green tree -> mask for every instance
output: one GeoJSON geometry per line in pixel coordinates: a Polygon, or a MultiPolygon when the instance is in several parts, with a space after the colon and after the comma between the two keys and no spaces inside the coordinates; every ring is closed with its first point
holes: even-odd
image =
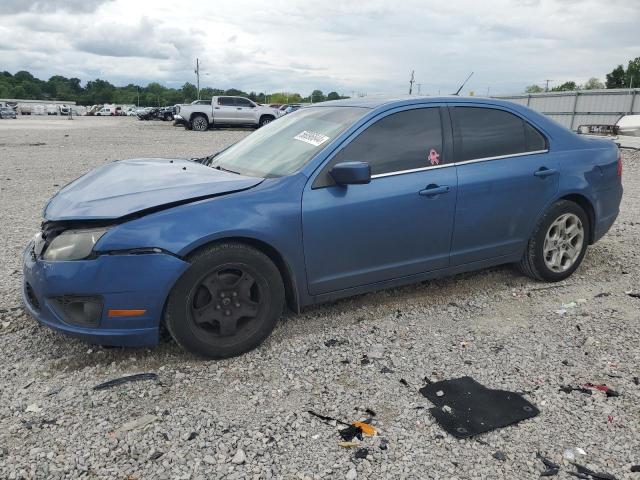
{"type": "Polygon", "coordinates": [[[326,100],[325,96],[321,90],[315,90],[311,93],[311,97],[310,99],[312,103],[322,102],[326,100]]]}
{"type": "Polygon", "coordinates": [[[621,88],[625,88],[625,77],[626,79],[625,71],[622,65],[618,65],[617,67],[612,70],[612,72],[606,75],[606,89],[621,88]]]}
{"type": "Polygon", "coordinates": [[[337,92],[333,91],[328,93],[326,99],[329,100],[337,100],[341,98],[339,94],[337,92]]]}
{"type": "MultiPolygon", "coordinates": [[[[189,103],[197,99],[197,87],[191,83],[187,82],[181,87],[181,91],[184,103],[189,103]]],[[[208,98],[204,93],[206,89],[201,89],[201,98],[208,98]]]]}
{"type": "Polygon", "coordinates": [[[582,88],[586,90],[601,89],[605,88],[604,84],[598,79],[594,77],[592,77],[584,84],[582,88]]]}
{"type": "Polygon", "coordinates": [[[551,91],[574,91],[578,89],[577,84],[573,81],[567,81],[562,84],[551,89],[551,91]]]}
{"type": "Polygon", "coordinates": [[[525,93],[540,93],[544,91],[544,89],[538,85],[532,84],[534,85],[530,85],[525,88],[525,93]]]}
{"type": "Polygon", "coordinates": [[[640,87],[640,57],[636,57],[635,59],[629,61],[627,69],[625,73],[625,87],[628,87],[632,82],[633,86],[640,87]]]}

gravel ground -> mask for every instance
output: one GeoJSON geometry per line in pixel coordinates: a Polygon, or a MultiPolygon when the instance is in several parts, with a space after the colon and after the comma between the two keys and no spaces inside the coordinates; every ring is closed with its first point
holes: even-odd
{"type": "Polygon", "coordinates": [[[270,339],[257,350],[236,359],[208,362],[191,357],[167,340],[155,349],[106,349],[88,345],[39,326],[20,308],[21,250],[39,226],[42,204],[61,186],[92,168],[112,159],[148,156],[188,157],[206,155],[246,135],[249,131],[188,132],[161,122],[140,122],[130,118],[77,118],[72,122],[59,118],[29,117],[0,122],[0,194],[1,202],[0,331],[0,478],[208,479],[213,478],[510,478],[537,478],[544,467],[535,454],[539,451],[562,466],[558,478],[567,479],[572,468],[561,456],[565,449],[579,447],[587,453],[582,463],[620,478],[640,478],[630,467],[640,463],[640,387],[632,380],[639,375],[640,301],[624,292],[640,290],[640,152],[625,151],[624,174],[625,194],[620,217],[607,236],[590,249],[582,266],[568,281],[551,286],[530,281],[508,266],[366,295],[285,315],[270,339]],[[416,391],[425,381],[469,375],[489,387],[521,392],[542,411],[539,417],[465,441],[446,434],[427,413],[431,404],[416,391]],[[362,440],[369,453],[366,459],[357,459],[354,450],[339,447],[337,427],[307,414],[309,409],[349,422],[368,418],[370,408],[379,436],[362,440]],[[588,383],[605,383],[622,394],[618,397],[559,392],[559,385],[588,383]],[[156,372],[159,381],[141,381],[94,392],[91,387],[103,381],[140,372],[156,372]],[[370,363],[361,360],[369,352],[370,363]]]}

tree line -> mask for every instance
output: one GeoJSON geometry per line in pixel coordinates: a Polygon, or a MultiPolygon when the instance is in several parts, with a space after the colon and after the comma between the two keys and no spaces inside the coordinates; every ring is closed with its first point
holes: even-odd
{"type": "MultiPolygon", "coordinates": [[[[41,100],[46,101],[74,101],[79,105],[114,104],[131,104],[143,106],[161,106],[192,102],[198,98],[198,91],[194,84],[187,82],[180,88],[168,88],[156,82],[143,86],[131,84],[121,87],[116,86],[107,81],[99,79],[88,81],[83,87],[80,79],[54,75],[45,81],[37,78],[27,71],[19,71],[14,74],[4,70],[0,75],[0,98],[41,100]]],[[[243,96],[259,103],[312,103],[347,98],[333,91],[325,95],[321,90],[315,90],[309,95],[304,97],[298,93],[279,92],[270,94],[243,91],[238,89],[221,89],[206,87],[200,90],[200,99],[209,99],[213,96],[224,95],[243,96]]]]}
{"type": "MultiPolygon", "coordinates": [[[[579,85],[573,81],[567,81],[550,89],[550,91],[567,91],[584,90],[601,89],[628,88],[631,86],[640,87],[640,56],[634,59],[629,61],[626,70],[622,64],[614,68],[610,73],[606,74],[606,79],[605,83],[601,82],[598,78],[592,77],[584,85],[579,85]]],[[[524,93],[539,93],[547,90],[540,85],[534,84],[527,86],[524,93]]]]}

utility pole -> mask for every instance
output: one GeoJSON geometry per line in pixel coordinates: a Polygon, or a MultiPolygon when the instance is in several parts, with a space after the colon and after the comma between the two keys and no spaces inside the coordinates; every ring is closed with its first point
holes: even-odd
{"type": "Polygon", "coordinates": [[[199,60],[197,57],[196,62],[196,68],[194,72],[196,74],[197,78],[197,100],[200,100],[200,78],[199,80],[200,75],[199,60]]]}
{"type": "Polygon", "coordinates": [[[549,90],[549,82],[553,80],[549,79],[546,79],[545,82],[546,82],[545,91],[546,92],[550,91],[549,90]]]}
{"type": "Polygon", "coordinates": [[[417,94],[420,95],[421,93],[421,85],[423,84],[419,83],[416,83],[417,89],[417,94]]]}
{"type": "Polygon", "coordinates": [[[137,88],[137,105],[139,108],[139,85],[137,88]]]}
{"type": "Polygon", "coordinates": [[[409,84],[409,95],[411,95],[413,90],[413,84],[415,83],[414,76],[414,70],[412,70],[411,75],[410,81],[409,84]]]}

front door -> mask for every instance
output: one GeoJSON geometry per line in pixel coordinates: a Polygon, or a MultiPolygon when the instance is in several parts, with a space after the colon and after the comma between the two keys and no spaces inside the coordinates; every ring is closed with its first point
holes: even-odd
{"type": "Polygon", "coordinates": [[[523,118],[502,109],[486,107],[456,106],[450,108],[454,130],[454,144],[456,167],[458,175],[458,196],[451,256],[451,265],[459,265],[516,254],[522,251],[539,216],[558,191],[560,169],[558,155],[548,151],[547,138],[523,118]]]}
{"type": "Polygon", "coordinates": [[[455,168],[443,150],[443,142],[440,107],[407,108],[380,116],[354,134],[305,189],[302,200],[304,249],[309,292],[314,295],[385,281],[447,267],[449,263],[449,254],[455,207],[457,183],[455,168]],[[342,186],[334,184],[328,172],[334,164],[347,161],[367,161],[373,170],[370,184],[342,186]]]}
{"type": "Polygon", "coordinates": [[[248,99],[244,98],[236,98],[236,115],[239,123],[244,124],[253,124],[257,123],[255,116],[255,104],[248,99]]]}

